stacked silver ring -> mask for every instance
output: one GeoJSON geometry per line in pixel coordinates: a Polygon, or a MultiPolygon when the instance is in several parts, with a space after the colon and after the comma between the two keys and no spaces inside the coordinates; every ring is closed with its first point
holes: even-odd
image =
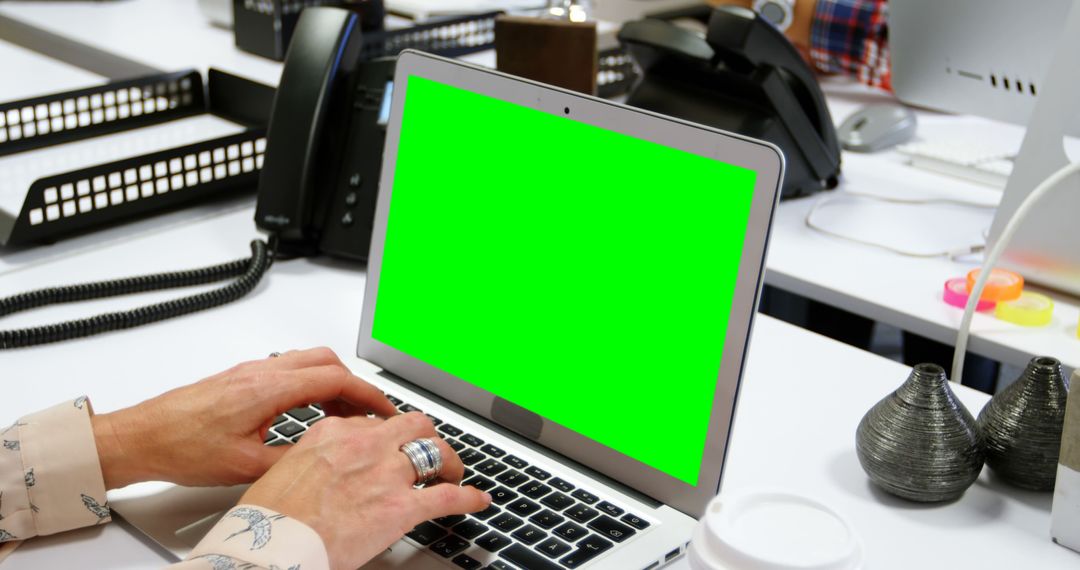
{"type": "Polygon", "coordinates": [[[443,464],[440,450],[432,440],[427,438],[421,438],[409,442],[401,446],[400,450],[409,458],[416,472],[416,485],[422,485],[432,481],[439,477],[443,464]]]}

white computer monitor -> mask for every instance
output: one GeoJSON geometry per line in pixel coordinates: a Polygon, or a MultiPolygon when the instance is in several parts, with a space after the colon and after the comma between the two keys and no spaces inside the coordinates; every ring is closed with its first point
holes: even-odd
{"type": "MultiPolygon", "coordinates": [[[[898,99],[910,105],[1027,125],[1044,84],[1051,59],[1061,38],[1067,14],[1074,0],[1040,0],[1029,2],[1010,0],[895,0],[890,2],[888,18],[893,87],[898,99]]],[[[1080,113],[1071,118],[1070,132],[1080,136],[1080,113]]]]}
{"type": "MultiPolygon", "coordinates": [[[[1040,0],[1036,2],[1017,2],[1010,0],[899,0],[890,4],[890,38],[893,62],[893,86],[899,98],[909,104],[1008,121],[1029,127],[988,236],[991,244],[996,244],[1019,207],[1038,184],[1070,161],[1063,146],[1066,135],[1080,135],[1080,0],[1040,0]]],[[[1020,272],[1028,281],[1080,296],[1080,181],[1075,177],[1037,204],[1009,243],[998,265],[1020,272]]]]}

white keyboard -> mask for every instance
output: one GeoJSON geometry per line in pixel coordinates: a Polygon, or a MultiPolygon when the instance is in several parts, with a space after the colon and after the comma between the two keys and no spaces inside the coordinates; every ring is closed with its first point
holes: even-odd
{"type": "Polygon", "coordinates": [[[982,184],[999,189],[1004,189],[1013,168],[1013,153],[1004,152],[999,148],[981,148],[973,145],[937,142],[918,142],[899,146],[896,150],[909,157],[911,166],[982,184]]]}

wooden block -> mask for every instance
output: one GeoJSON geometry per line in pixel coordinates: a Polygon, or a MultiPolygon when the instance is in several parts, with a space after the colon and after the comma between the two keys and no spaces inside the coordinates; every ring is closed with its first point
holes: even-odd
{"type": "Polygon", "coordinates": [[[514,16],[500,16],[496,19],[495,32],[495,41],[498,70],[522,77],[588,94],[595,94],[598,68],[597,53],[597,30],[594,22],[581,22],[514,16]]]}

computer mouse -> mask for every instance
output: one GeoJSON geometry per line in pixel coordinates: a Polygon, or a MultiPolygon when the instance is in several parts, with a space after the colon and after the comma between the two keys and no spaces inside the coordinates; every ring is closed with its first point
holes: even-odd
{"type": "Polygon", "coordinates": [[[874,104],[859,109],[844,120],[838,129],[837,136],[843,148],[850,151],[870,153],[887,149],[910,140],[915,134],[917,123],[916,115],[908,108],[900,104],[874,104]]]}

